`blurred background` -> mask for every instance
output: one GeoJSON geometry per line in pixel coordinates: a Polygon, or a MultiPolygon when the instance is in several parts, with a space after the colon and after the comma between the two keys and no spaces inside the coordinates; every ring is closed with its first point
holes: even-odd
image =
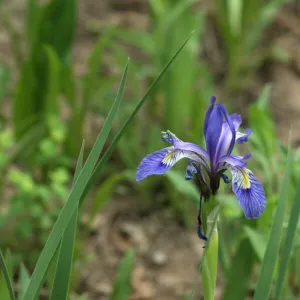
{"type": "MultiPolygon", "coordinates": [[[[289,131],[292,125],[293,163],[285,223],[288,219],[300,167],[300,5],[299,1],[271,0],[77,0],[2,0],[0,22],[0,245],[7,253],[16,286],[22,274],[32,271],[39,254],[68,195],[80,146],[84,137],[87,150],[91,148],[112,104],[126,61],[130,57],[129,73],[123,102],[114,126],[113,134],[129,114],[156,76],[191,32],[195,31],[188,43],[152,94],[118,145],[104,171],[88,196],[81,213],[81,220],[77,235],[75,257],[71,287],[71,299],[108,299],[123,269],[131,274],[132,300],[155,299],[163,300],[182,299],[191,292],[196,279],[196,299],[201,299],[202,291],[200,277],[197,273],[203,246],[196,233],[199,195],[192,183],[184,181],[185,162],[181,162],[164,176],[151,177],[140,184],[135,183],[135,169],[145,155],[164,146],[160,139],[160,131],[169,129],[182,140],[204,145],[203,134],[204,116],[212,94],[225,105],[230,113],[236,112],[242,115],[244,128],[250,127],[253,133],[247,146],[239,148],[239,154],[251,153],[250,168],[265,186],[268,208],[259,220],[246,220],[229,186],[222,185],[218,197],[222,206],[219,229],[220,237],[219,269],[216,299],[251,299],[255,282],[265,250],[282,183],[289,131]],[[126,269],[128,258],[120,264],[124,253],[135,247],[134,265],[126,269]]],[[[283,299],[300,299],[300,237],[298,233],[294,242],[283,299]]],[[[47,299],[47,283],[40,299],[47,299]]]]}

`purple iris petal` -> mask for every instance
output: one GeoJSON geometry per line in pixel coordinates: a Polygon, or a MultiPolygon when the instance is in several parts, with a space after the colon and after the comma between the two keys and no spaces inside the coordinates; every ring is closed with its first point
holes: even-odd
{"type": "Polygon", "coordinates": [[[169,131],[165,131],[167,132],[162,132],[162,140],[165,142],[171,143],[176,149],[181,150],[192,151],[198,154],[208,160],[209,158],[207,151],[201,147],[195,144],[188,142],[184,142],[177,137],[176,135],[169,131]]]}
{"type": "Polygon", "coordinates": [[[226,155],[221,158],[218,162],[218,170],[222,169],[223,165],[223,163],[226,163],[234,167],[244,168],[247,164],[244,160],[248,159],[250,156],[248,154],[243,157],[241,156],[226,155]]]}
{"type": "Polygon", "coordinates": [[[238,144],[242,144],[248,141],[248,137],[250,136],[252,132],[251,129],[247,128],[249,129],[246,129],[246,133],[237,132],[236,135],[236,141],[238,144]]]}
{"type": "Polygon", "coordinates": [[[156,175],[163,174],[171,168],[178,161],[183,158],[188,158],[194,161],[198,162],[202,162],[203,160],[199,155],[194,152],[177,149],[173,146],[164,148],[148,155],[143,159],[138,167],[136,176],[136,180],[139,182],[145,178],[151,175],[158,174],[156,175]]]}
{"type": "MultiPolygon", "coordinates": [[[[218,104],[218,106],[220,109],[226,120],[229,127],[230,133],[228,135],[230,139],[230,142],[228,148],[227,147],[222,149],[222,146],[220,146],[220,153],[225,154],[231,154],[232,151],[235,143],[236,130],[234,124],[233,119],[236,123],[238,116],[239,115],[234,115],[234,117],[230,116],[227,111],[224,105],[222,104],[218,104]]],[[[237,125],[239,121],[238,121],[236,125],[237,125]]],[[[218,159],[220,156],[217,158],[218,159]]]]}
{"type": "Polygon", "coordinates": [[[191,180],[193,178],[194,174],[196,174],[198,172],[196,168],[191,160],[190,159],[187,166],[185,180],[191,180]]]}
{"type": "Polygon", "coordinates": [[[221,111],[218,105],[210,112],[207,122],[207,126],[205,132],[205,137],[207,149],[210,159],[212,166],[216,161],[215,156],[217,147],[220,137],[222,129],[223,120],[223,116],[221,111]]]}
{"type": "Polygon", "coordinates": [[[173,144],[176,149],[187,151],[191,151],[196,153],[200,155],[202,157],[208,160],[209,158],[207,151],[205,150],[201,147],[195,144],[186,142],[178,141],[177,141],[173,144]]]}
{"type": "Polygon", "coordinates": [[[236,132],[238,130],[242,122],[242,119],[240,115],[235,113],[233,114],[232,115],[231,113],[230,118],[234,126],[236,132]]]}
{"type": "Polygon", "coordinates": [[[206,113],[205,121],[204,122],[204,136],[206,136],[206,133],[208,126],[211,113],[214,108],[214,105],[216,101],[216,97],[214,96],[212,96],[210,101],[211,103],[211,104],[206,113]]]}
{"type": "Polygon", "coordinates": [[[143,159],[138,167],[136,175],[136,180],[139,182],[145,178],[151,175],[156,174],[163,174],[172,167],[171,166],[171,165],[163,163],[163,161],[168,154],[175,149],[173,148],[175,147],[167,147],[152,153],[148,155],[143,159]]]}
{"type": "Polygon", "coordinates": [[[260,183],[251,171],[245,168],[230,168],[232,175],[232,188],[244,212],[245,216],[249,219],[258,218],[262,214],[265,209],[266,205],[266,201],[264,189],[260,183]]]}

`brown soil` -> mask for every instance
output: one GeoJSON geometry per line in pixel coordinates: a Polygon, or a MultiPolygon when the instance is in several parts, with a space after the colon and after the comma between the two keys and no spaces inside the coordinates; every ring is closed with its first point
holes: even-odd
{"type": "MultiPolygon", "coordinates": [[[[139,209],[137,200],[120,199],[112,201],[98,216],[93,226],[93,234],[87,243],[86,252],[94,258],[84,272],[80,291],[88,291],[89,299],[107,299],[112,287],[112,282],[115,277],[118,264],[125,251],[134,246],[136,254],[132,281],[133,291],[131,299],[139,300],[146,299],[156,299],[160,300],[183,299],[183,295],[188,295],[192,290],[196,278],[197,278],[195,299],[199,299],[202,293],[200,280],[197,274],[197,268],[201,259],[203,243],[198,238],[195,230],[188,230],[177,224],[167,211],[152,211],[148,216],[139,209]]],[[[219,288],[223,285],[219,279],[219,288]]]]}

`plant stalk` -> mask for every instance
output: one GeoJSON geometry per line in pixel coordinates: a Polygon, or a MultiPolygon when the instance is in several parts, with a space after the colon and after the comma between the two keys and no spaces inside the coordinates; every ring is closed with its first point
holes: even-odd
{"type": "MultiPolygon", "coordinates": [[[[207,247],[205,255],[203,262],[202,275],[202,282],[204,294],[204,300],[214,300],[217,277],[218,257],[218,232],[217,227],[219,208],[210,205],[210,212],[208,215],[206,222],[207,228],[206,232],[208,239],[206,246],[207,247]]],[[[210,199],[210,202],[213,202],[214,199],[210,199]]]]}

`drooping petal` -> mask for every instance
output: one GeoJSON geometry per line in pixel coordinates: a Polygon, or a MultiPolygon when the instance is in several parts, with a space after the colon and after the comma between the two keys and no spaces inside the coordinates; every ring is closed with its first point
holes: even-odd
{"type": "Polygon", "coordinates": [[[223,120],[223,116],[221,110],[220,110],[218,105],[215,107],[213,107],[214,102],[211,103],[213,103],[210,107],[206,115],[205,123],[204,128],[205,139],[206,141],[207,151],[209,155],[212,166],[213,165],[215,161],[215,155],[217,147],[220,137],[222,129],[223,120]]]}
{"type": "Polygon", "coordinates": [[[188,151],[192,151],[198,154],[207,160],[209,160],[209,156],[206,150],[199,146],[195,144],[188,142],[184,142],[181,140],[174,134],[168,130],[166,132],[162,132],[162,136],[161,139],[165,142],[171,143],[176,149],[181,150],[188,151]]]}
{"type": "Polygon", "coordinates": [[[247,130],[246,128],[246,133],[242,133],[238,131],[236,133],[236,141],[238,144],[242,144],[248,141],[248,137],[251,135],[252,131],[248,128],[247,130]]]}
{"type": "Polygon", "coordinates": [[[193,153],[195,152],[179,150],[172,146],[170,147],[164,148],[148,155],[143,159],[138,167],[136,176],[136,180],[139,182],[145,178],[151,175],[158,174],[156,175],[163,174],[167,171],[178,161],[183,158],[188,158],[194,161],[202,162],[198,154],[193,153]]]}
{"type": "Polygon", "coordinates": [[[248,163],[244,161],[248,159],[252,156],[250,154],[246,154],[243,158],[242,156],[224,155],[218,162],[218,167],[217,165],[218,171],[224,168],[224,164],[228,164],[234,167],[242,168],[246,166],[247,164],[248,163]]]}
{"type": "Polygon", "coordinates": [[[253,172],[246,168],[241,168],[229,167],[232,174],[232,188],[244,212],[245,216],[249,219],[258,218],[262,214],[265,209],[266,205],[266,199],[264,190],[261,184],[254,175],[253,172]]]}
{"type": "Polygon", "coordinates": [[[221,176],[222,180],[223,178],[224,183],[228,184],[232,181],[228,178],[228,176],[222,173],[221,176]]]}

